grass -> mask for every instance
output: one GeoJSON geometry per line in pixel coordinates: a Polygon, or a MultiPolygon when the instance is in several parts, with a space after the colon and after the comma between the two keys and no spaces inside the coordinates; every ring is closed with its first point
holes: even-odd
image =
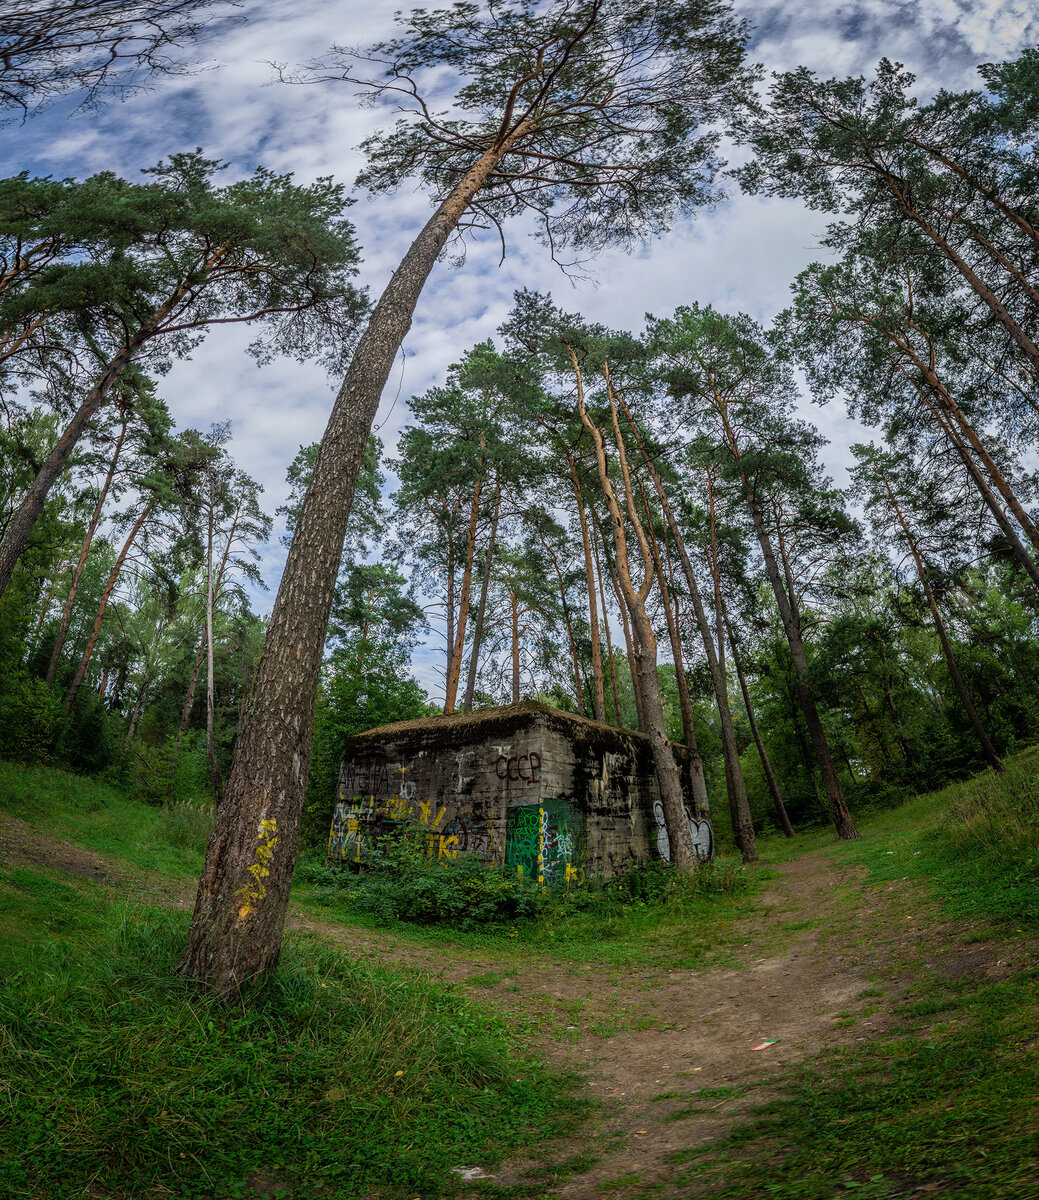
{"type": "MultiPolygon", "coordinates": [[[[5,982],[0,998],[0,1145],[5,1197],[57,1200],[92,1194],[110,1200],[223,1200],[269,1193],[296,1200],[378,1196],[392,1200],[455,1194],[454,1166],[492,1166],[505,1156],[568,1131],[589,1111],[571,1079],[515,1051],[515,1036],[499,1016],[417,976],[351,960],[305,937],[288,937],[280,966],[237,1007],[227,1008],[173,971],[186,939],[188,914],[112,900],[112,890],[89,878],[65,877],[45,865],[0,869],[0,968],[5,982]]],[[[117,847],[126,862],[188,871],[198,859],[199,824],[131,803],[116,789],[56,772],[1,765],[0,796],[4,809],[54,834],[96,849],[117,847]]]]}
{"type": "MultiPolygon", "coordinates": [[[[226,1010],[172,973],[185,933],[186,915],[111,900],[111,889],[34,865],[0,870],[0,1060],[0,1147],[8,1193],[23,1200],[94,1195],[111,1200],[230,1200],[267,1191],[294,1200],[407,1200],[457,1193],[452,1166],[485,1166],[517,1151],[545,1164],[529,1185],[479,1184],[484,1195],[535,1196],[590,1164],[587,1154],[548,1165],[545,1139],[574,1128],[589,1109],[580,1087],[519,1052],[529,1033],[518,1010],[509,1021],[411,973],[354,963],[305,938],[289,938],[281,967],[238,1008],[226,1010]]],[[[1039,969],[999,978],[969,973],[958,980],[904,961],[891,969],[918,975],[884,1033],[825,1053],[765,1084],[771,1099],[746,1112],[758,1089],[700,1088],[680,1115],[717,1111],[738,1100],[742,1120],[724,1139],[674,1154],[669,1189],[721,1200],[817,1200],[850,1193],[874,1200],[942,1193],[978,1200],[1039,1196],[1039,1083],[1034,1016],[1039,1000],[1039,969]]],[[[1039,758],[1029,753],[1008,762],[1005,778],[989,773],[864,821],[861,841],[837,844],[827,831],[762,845],[766,862],[826,847],[840,863],[859,867],[861,882],[834,895],[834,919],[866,889],[911,881],[891,897],[919,919],[923,908],[962,926],[958,944],[993,942],[993,958],[1039,932],[1039,758]]],[[[394,937],[487,955],[486,969],[469,980],[473,992],[506,985],[535,957],[609,966],[687,967],[738,961],[742,922],[769,873],[723,866],[671,895],[554,902],[531,918],[467,931],[395,921],[394,937]]],[[[118,789],[47,769],[0,766],[0,807],[42,829],[166,878],[197,871],[207,813],[151,809],[127,800],[118,789]]],[[[300,887],[305,906],[341,925],[373,923],[320,879],[300,887]]],[[[582,1002],[547,998],[537,1026],[573,1022],[582,1002]]],[[[649,1197],[662,1187],[631,1174],[601,1187],[649,1197]]],[[[621,1010],[596,1023],[603,1038],[646,1017],[621,1010]]],[[[861,998],[884,998],[884,979],[875,977],[861,998]]],[[[784,937],[809,926],[788,922],[784,937]]]]}
{"type": "Polygon", "coordinates": [[[901,1007],[899,1027],[873,1042],[820,1056],[789,1078],[779,1096],[705,1153],[701,1148],[678,1154],[674,1161],[695,1163],[693,1170],[675,1175],[673,1185],[714,1183],[705,1193],[715,1200],[768,1196],[784,1200],[820,1200],[847,1192],[871,1200],[941,1192],[982,1200],[992,1197],[1033,1197],[1039,1194],[1039,1127],[1035,1107],[1039,1073],[1034,1044],[1034,1016],[1039,998],[1039,971],[1033,970],[995,984],[974,979],[959,988],[941,984],[930,996],[901,1007]],[[932,1019],[937,1012],[944,1018],[938,1027],[932,1019]]]}
{"type": "Polygon", "coordinates": [[[868,868],[870,881],[877,883],[909,878],[924,881],[949,916],[1007,927],[1039,930],[1039,752],[1031,750],[1007,761],[1005,776],[989,771],[913,801],[872,821],[862,842],[840,844],[836,852],[843,861],[868,868]]]}
{"type": "Polygon", "coordinates": [[[44,766],[4,762],[0,764],[0,811],[30,823],[33,830],[56,838],[66,839],[113,860],[117,859],[168,879],[197,877],[212,818],[207,810],[191,802],[165,807],[153,807],[131,799],[114,784],[44,766]]]}

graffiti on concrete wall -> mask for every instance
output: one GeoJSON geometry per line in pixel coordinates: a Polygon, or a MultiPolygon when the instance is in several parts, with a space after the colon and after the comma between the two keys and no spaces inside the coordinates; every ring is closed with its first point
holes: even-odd
{"type": "MultiPolygon", "coordinates": [[[[714,849],[713,831],[709,820],[694,820],[686,810],[685,814],[695,852],[700,861],[707,861],[713,857],[714,849]]],[[[663,806],[661,800],[655,800],[653,810],[656,826],[656,840],[657,850],[661,858],[667,862],[671,862],[670,840],[667,832],[663,806]]]]}
{"type": "Polygon", "coordinates": [[[448,822],[446,806],[435,806],[426,802],[413,806],[398,795],[392,795],[386,802],[358,797],[337,802],[334,811],[328,847],[328,856],[335,861],[359,862],[377,848],[381,837],[398,835],[399,827],[407,820],[425,826],[428,853],[440,857],[455,858],[459,852],[489,854],[491,847],[486,818],[471,812],[463,813],[448,822]]]}
{"type": "Polygon", "coordinates": [[[405,821],[424,826],[428,852],[438,857],[455,858],[460,851],[489,855],[491,846],[486,817],[474,811],[458,812],[449,820],[447,806],[416,798],[416,784],[406,779],[407,767],[373,760],[345,763],[342,771],[339,798],[335,805],[328,844],[328,857],[335,861],[359,863],[377,848],[381,836],[398,836],[405,821]],[[361,781],[370,788],[367,794],[351,794],[345,788],[361,781]]]}
{"type": "MultiPolygon", "coordinates": [[[[452,859],[462,852],[491,860],[495,854],[495,840],[487,809],[477,803],[473,808],[461,808],[455,798],[469,781],[463,775],[463,754],[456,754],[457,771],[451,770],[443,805],[436,799],[422,799],[406,765],[388,762],[375,755],[344,762],[329,836],[328,855],[334,861],[360,863],[378,848],[380,839],[398,837],[405,822],[423,826],[430,855],[452,859]]],[[[555,799],[509,807],[505,814],[505,861],[512,868],[547,885],[572,883],[581,879],[585,851],[583,817],[564,799],[555,799]]],[[[542,756],[536,751],[518,752],[517,746],[492,746],[482,769],[491,772],[497,793],[542,785],[542,756]]]]}
{"type": "Polygon", "coordinates": [[[505,864],[518,874],[535,879],[542,886],[570,884],[579,878],[583,837],[580,817],[565,799],[551,799],[537,805],[509,806],[506,816],[505,864]]]}
{"type": "Polygon", "coordinates": [[[540,772],[542,764],[541,756],[535,752],[509,756],[506,752],[510,747],[498,747],[499,753],[495,763],[495,771],[498,779],[529,784],[537,784],[541,782],[540,772]]]}

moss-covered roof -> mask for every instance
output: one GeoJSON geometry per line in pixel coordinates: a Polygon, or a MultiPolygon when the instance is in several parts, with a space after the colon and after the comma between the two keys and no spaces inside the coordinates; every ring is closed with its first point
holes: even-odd
{"type": "Polygon", "coordinates": [[[582,727],[583,731],[644,738],[644,734],[632,730],[622,729],[553,707],[541,701],[529,700],[517,704],[483,709],[471,712],[458,712],[383,725],[353,736],[348,741],[348,745],[411,733],[471,734],[473,741],[492,734],[496,727],[515,726],[527,718],[543,715],[557,724],[582,727]]]}

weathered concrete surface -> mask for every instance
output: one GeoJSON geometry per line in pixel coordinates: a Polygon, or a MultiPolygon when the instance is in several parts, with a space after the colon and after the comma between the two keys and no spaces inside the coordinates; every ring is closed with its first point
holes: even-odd
{"type": "MultiPolygon", "coordinates": [[[[383,726],[350,739],[346,745],[329,845],[331,859],[357,863],[400,821],[410,819],[427,826],[432,852],[454,858],[460,851],[505,864],[548,883],[567,883],[585,873],[610,876],[632,861],[669,855],[648,737],[559,711],[538,702],[383,726]]],[[[685,748],[675,747],[683,777],[687,775],[685,748]]]]}

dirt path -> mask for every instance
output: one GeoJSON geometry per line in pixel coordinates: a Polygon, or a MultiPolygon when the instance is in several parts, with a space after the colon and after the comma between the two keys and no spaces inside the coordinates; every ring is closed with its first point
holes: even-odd
{"type": "MultiPolygon", "coordinates": [[[[546,1196],[577,1200],[608,1195],[622,1198],[655,1183],[659,1196],[690,1196],[689,1188],[670,1190],[671,1154],[718,1138],[746,1109],[767,1097],[761,1081],[832,1046],[868,1039],[892,1021],[892,1009],[927,969],[954,977],[967,972],[1003,975],[1014,965],[995,961],[992,947],[961,945],[961,929],[941,923],[920,888],[907,881],[889,885],[862,885],[858,873],[838,867],[826,851],[810,853],[776,868],[777,875],[738,928],[737,968],[666,970],[523,960],[520,973],[514,961],[417,945],[394,937],[297,918],[296,926],[323,935],[353,954],[373,954],[459,985],[475,998],[510,1011],[534,1028],[533,1043],[542,1056],[583,1073],[590,1089],[605,1102],[604,1117],[594,1135],[595,1166],[544,1192],[546,1196]],[[774,1044],[761,1051],[753,1047],[773,1038],[774,1044]]],[[[536,1164],[515,1162],[493,1173],[499,1183],[519,1183],[536,1164]]],[[[588,1150],[588,1135],[554,1153],[556,1162],[588,1150]]]]}
{"type": "MultiPolygon", "coordinates": [[[[782,865],[735,929],[734,967],[673,970],[538,958],[518,947],[509,955],[417,943],[386,933],[323,922],[294,910],[289,927],[322,937],[354,956],[371,955],[461,987],[472,998],[512,1014],[538,1054],[582,1074],[590,1091],[605,1103],[595,1133],[556,1150],[555,1161],[586,1151],[591,1139],[597,1164],[543,1194],[566,1200],[590,1200],[605,1193],[622,1198],[655,1183],[660,1197],[691,1193],[669,1189],[672,1153],[718,1138],[751,1105],[764,1099],[761,1081],[830,1047],[869,1038],[892,1021],[892,1010],[923,972],[936,971],[953,978],[969,972],[999,977],[1018,965],[994,959],[994,944],[963,945],[962,929],[941,923],[921,890],[909,882],[865,886],[854,871],[837,866],[828,851],[816,851],[782,865]],[[764,1040],[774,1040],[765,1050],[753,1049],[764,1040]]],[[[27,823],[0,814],[0,861],[32,863],[119,890],[135,886],[153,903],[189,906],[194,894],[133,879],[129,864],[110,865],[101,855],[36,832],[27,823]]],[[[513,1162],[494,1173],[500,1183],[519,1183],[536,1163],[513,1162]]]]}

